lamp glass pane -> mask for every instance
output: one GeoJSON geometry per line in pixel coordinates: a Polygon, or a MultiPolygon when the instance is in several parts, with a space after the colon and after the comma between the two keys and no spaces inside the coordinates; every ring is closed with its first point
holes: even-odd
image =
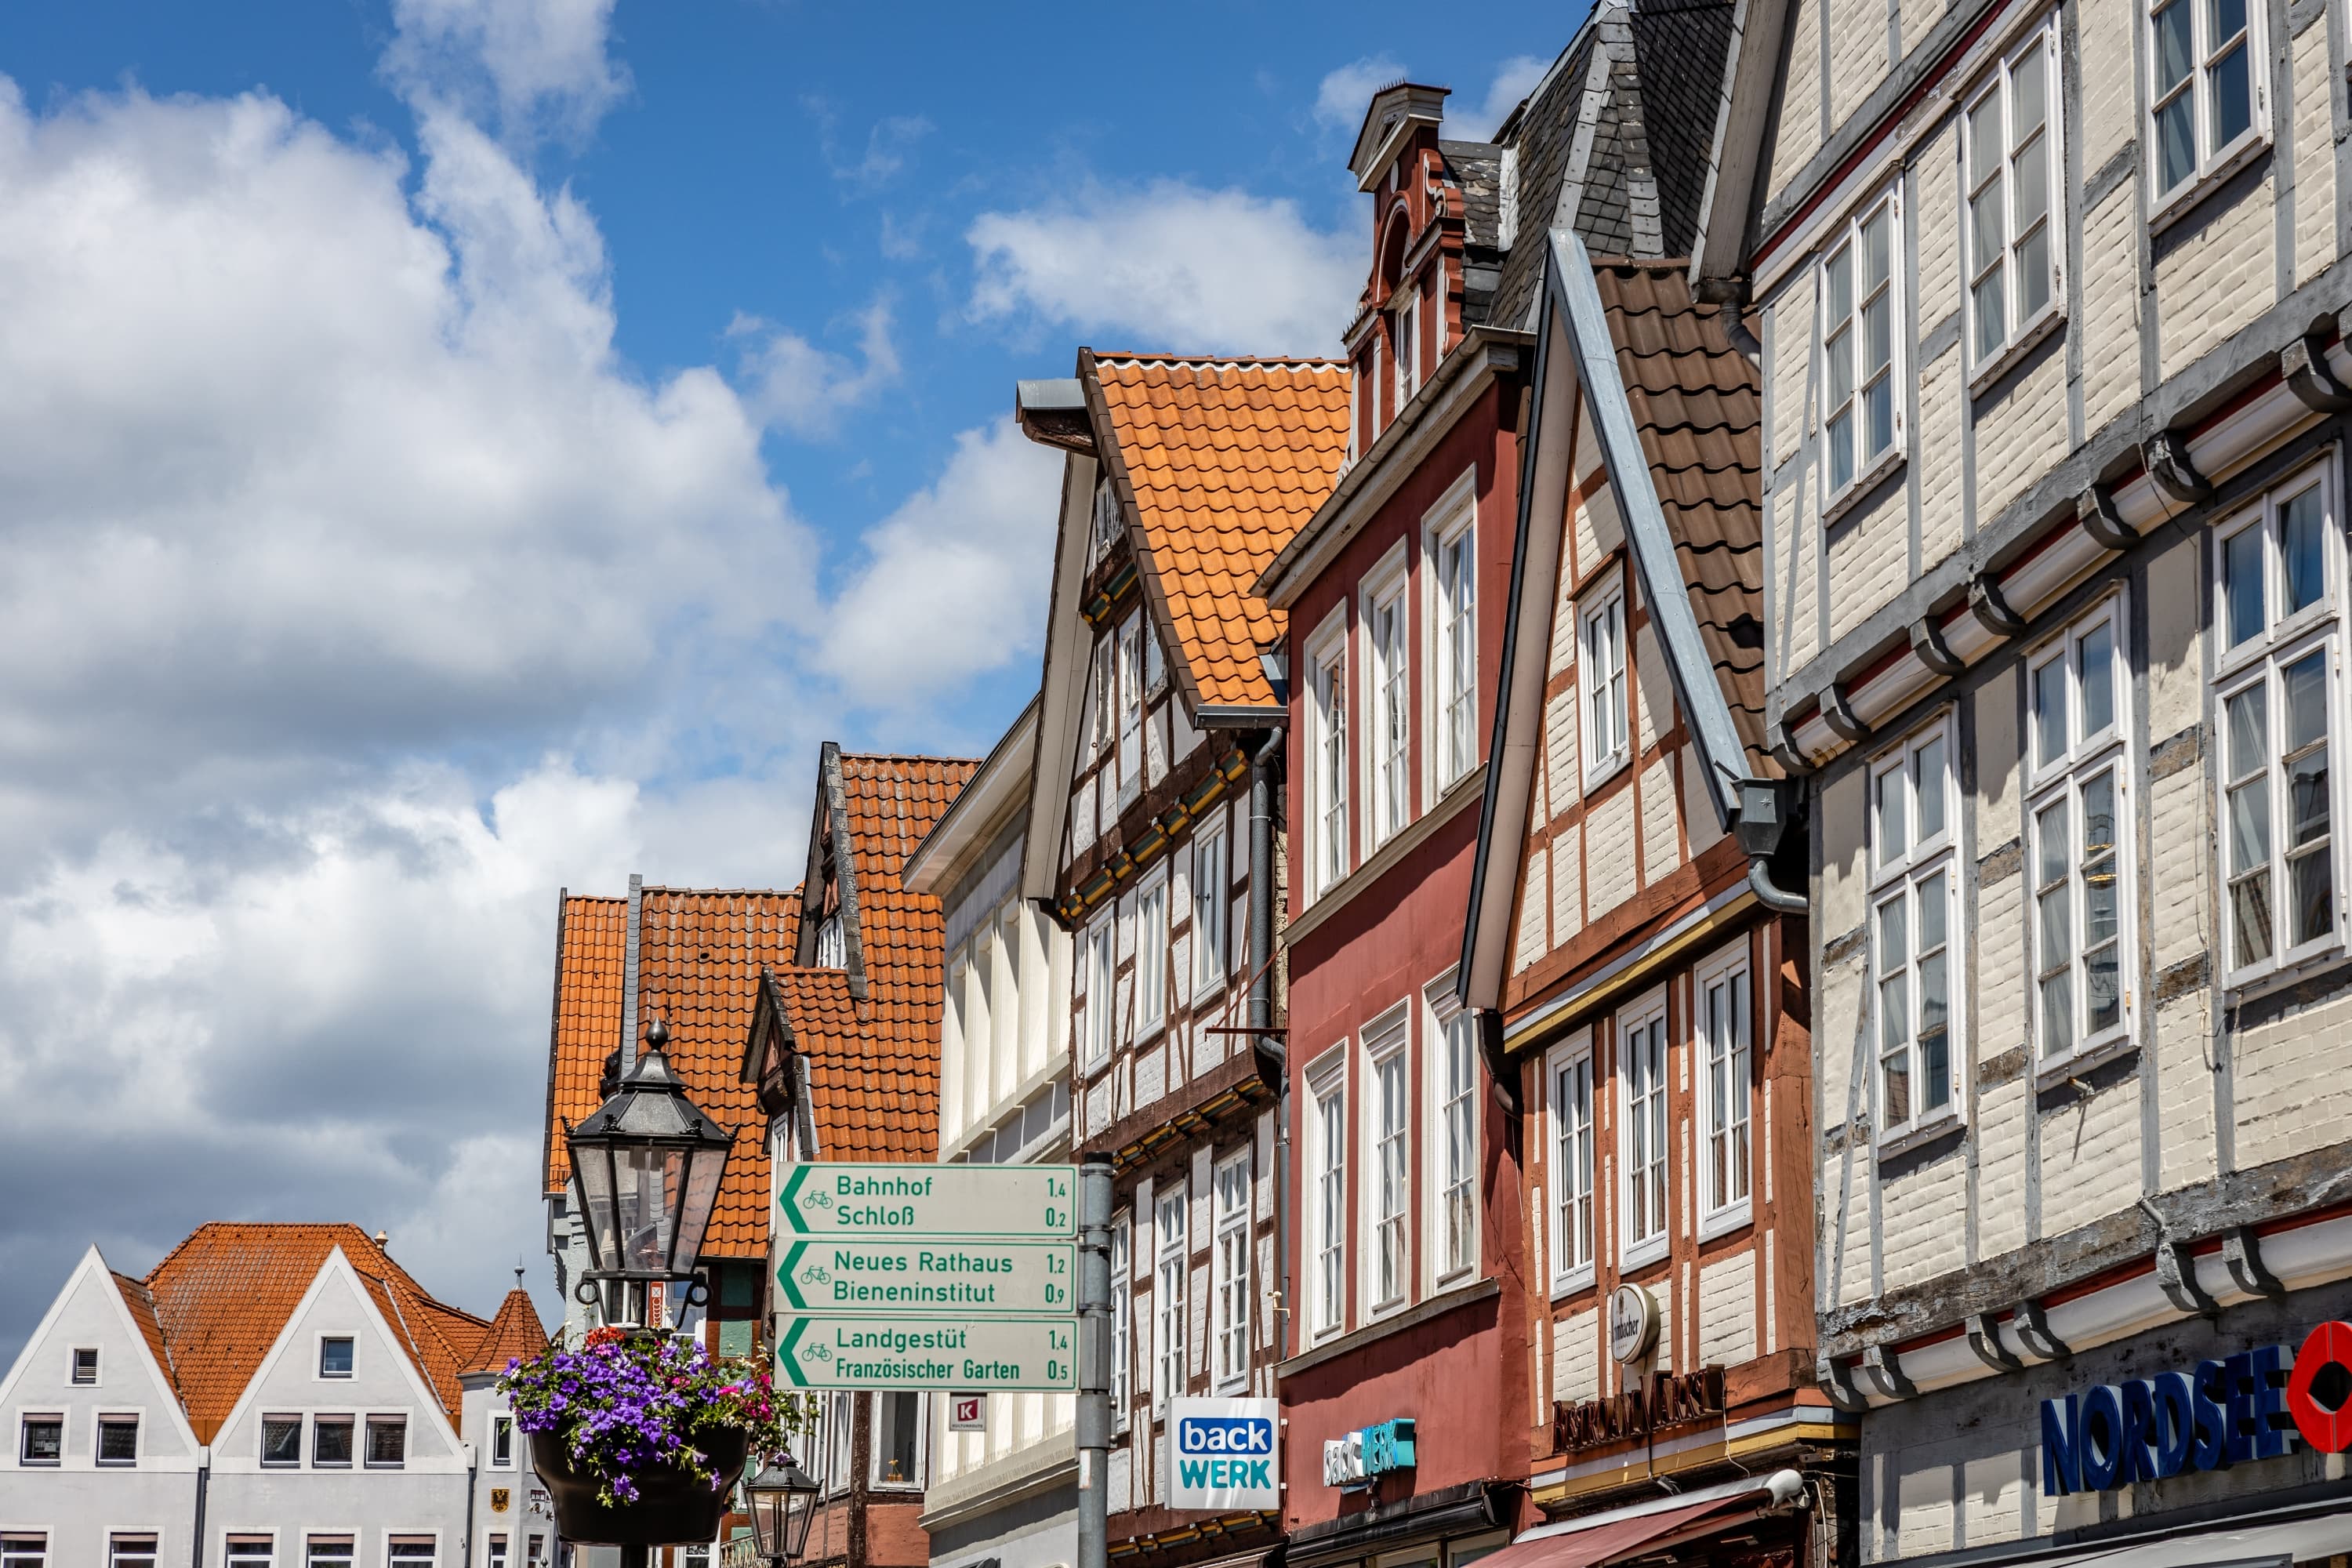
{"type": "Polygon", "coordinates": [[[724,1166],[727,1151],[716,1146],[692,1151],[683,1184],[683,1204],[677,1219],[675,1268],[680,1270],[691,1269],[700,1250],[724,1166]]]}
{"type": "Polygon", "coordinates": [[[608,1268],[615,1255],[615,1242],[613,1231],[613,1200],[610,1165],[602,1148],[574,1146],[573,1152],[576,1204],[591,1249],[591,1267],[608,1268]]]}
{"type": "Polygon", "coordinates": [[[667,1268],[671,1215],[665,1188],[665,1165],[676,1156],[673,1152],[640,1147],[623,1147],[613,1150],[616,1190],[615,1214],[620,1234],[617,1259],[618,1268],[634,1273],[656,1273],[667,1268]]]}

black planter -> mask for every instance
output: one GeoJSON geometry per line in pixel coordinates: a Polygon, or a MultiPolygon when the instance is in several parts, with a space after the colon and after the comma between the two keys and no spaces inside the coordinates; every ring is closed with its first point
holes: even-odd
{"type": "Polygon", "coordinates": [[[707,1457],[719,1482],[716,1488],[685,1469],[665,1467],[635,1473],[638,1500],[607,1506],[599,1500],[600,1483],[593,1475],[576,1469],[562,1439],[551,1434],[530,1433],[530,1460],[538,1479],[548,1490],[558,1529],[565,1542],[579,1544],[613,1545],[700,1544],[715,1538],[749,1452],[749,1434],[719,1428],[698,1435],[694,1443],[707,1457]]]}

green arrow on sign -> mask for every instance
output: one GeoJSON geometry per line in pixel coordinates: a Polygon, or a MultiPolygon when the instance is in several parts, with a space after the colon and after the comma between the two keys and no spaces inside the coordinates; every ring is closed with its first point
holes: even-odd
{"type": "Polygon", "coordinates": [[[797,1197],[801,1188],[811,1173],[807,1165],[796,1165],[779,1194],[778,1204],[790,1228],[797,1234],[811,1234],[813,1228],[803,1221],[797,1197]]]}
{"type": "Polygon", "coordinates": [[[800,1369],[795,1352],[796,1345],[808,1327],[810,1320],[803,1318],[794,1318],[776,1352],[779,1364],[793,1386],[803,1388],[811,1386],[800,1369]]]}

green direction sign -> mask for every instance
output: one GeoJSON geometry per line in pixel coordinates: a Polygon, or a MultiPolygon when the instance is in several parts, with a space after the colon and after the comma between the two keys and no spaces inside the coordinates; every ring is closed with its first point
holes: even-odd
{"type": "Polygon", "coordinates": [[[1070,1317],[981,1318],[965,1321],[911,1319],[898,1314],[816,1314],[782,1316],[777,1354],[780,1382],[793,1388],[922,1389],[968,1393],[993,1390],[1075,1391],[1076,1321],[1070,1317]]]}
{"type": "Polygon", "coordinates": [[[898,1315],[980,1316],[1073,1312],[1077,1248],[1069,1243],[946,1240],[880,1241],[846,1238],[793,1241],[782,1247],[777,1276],[787,1311],[891,1311],[898,1315]]]}
{"type": "Polygon", "coordinates": [[[869,1239],[901,1237],[1074,1240],[1076,1236],[1075,1165],[807,1163],[792,1166],[778,1198],[782,1229],[793,1235],[869,1239]]]}

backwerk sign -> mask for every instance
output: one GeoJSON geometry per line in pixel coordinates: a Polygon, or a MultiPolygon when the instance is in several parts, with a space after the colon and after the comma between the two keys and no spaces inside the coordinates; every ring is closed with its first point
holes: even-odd
{"type": "Polygon", "coordinates": [[[2043,1494],[2047,1496],[2102,1490],[2290,1454],[2299,1440],[2326,1454],[2352,1448],[2352,1323],[2331,1321],[2317,1325],[2298,1348],[2270,1344],[2148,1378],[2097,1386],[2041,1404],[2043,1494]]]}
{"type": "Polygon", "coordinates": [[[1280,1407],[1275,1399],[1181,1396],[1171,1400],[1170,1488],[1167,1500],[1171,1509],[1215,1510],[1269,1510],[1280,1507],[1277,1448],[1280,1407]]]}

